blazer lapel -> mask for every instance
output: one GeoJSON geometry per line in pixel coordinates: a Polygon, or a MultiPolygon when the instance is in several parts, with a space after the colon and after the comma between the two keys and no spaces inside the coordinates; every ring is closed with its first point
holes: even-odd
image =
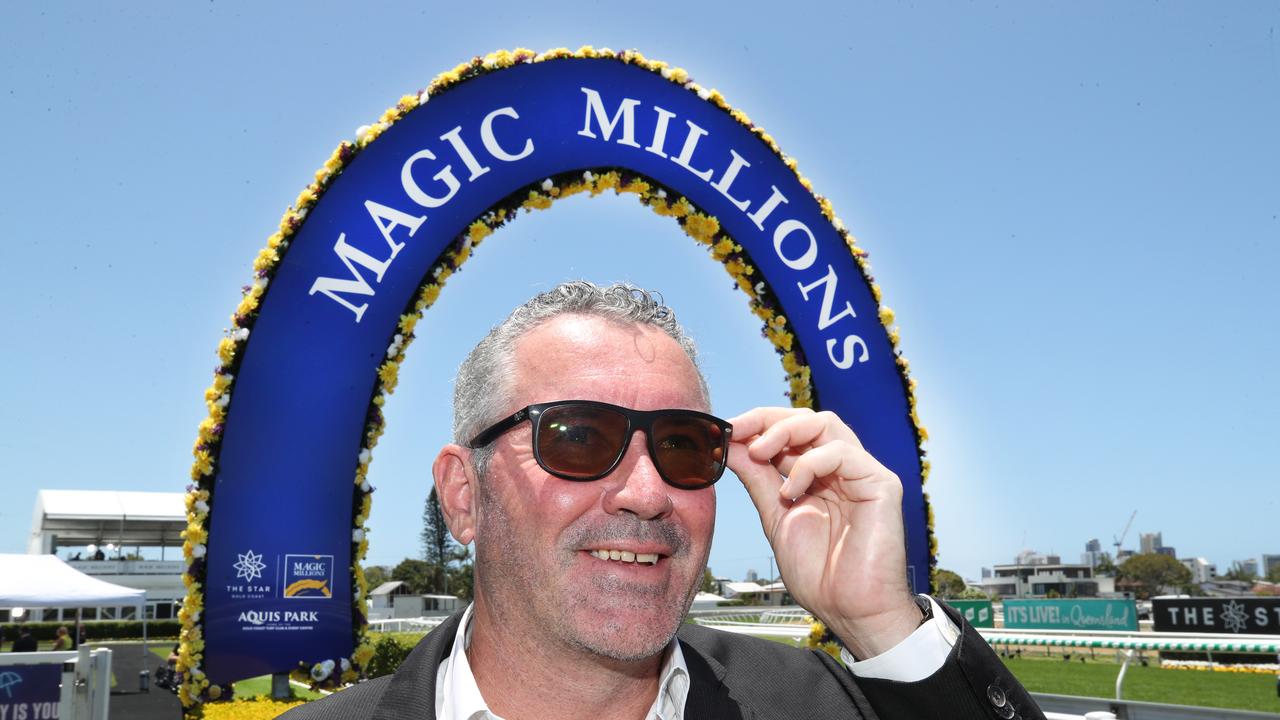
{"type": "Polygon", "coordinates": [[[463,611],[459,611],[431,632],[414,648],[394,674],[374,711],[373,720],[400,720],[406,717],[418,717],[435,720],[435,703],[437,671],[443,658],[451,652],[463,611]]]}

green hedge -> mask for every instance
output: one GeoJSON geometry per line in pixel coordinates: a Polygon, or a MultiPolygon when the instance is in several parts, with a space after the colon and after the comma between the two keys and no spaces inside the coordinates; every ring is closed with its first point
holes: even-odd
{"type": "MultiPolygon", "coordinates": [[[[141,639],[143,635],[143,623],[137,620],[115,621],[86,621],[82,623],[88,640],[126,639],[141,639]]],[[[67,627],[69,632],[74,633],[75,624],[74,620],[61,622],[38,622],[10,623],[0,626],[4,642],[10,643],[19,637],[20,628],[27,627],[37,640],[53,640],[56,636],[56,632],[59,627],[67,627]]],[[[168,620],[155,620],[147,622],[147,638],[176,638],[179,634],[181,627],[180,621],[173,619],[168,620]]]]}
{"type": "Polygon", "coordinates": [[[368,665],[367,673],[370,678],[377,677],[394,673],[413,648],[414,644],[404,643],[393,636],[387,635],[380,638],[374,646],[374,653],[368,665]]]}

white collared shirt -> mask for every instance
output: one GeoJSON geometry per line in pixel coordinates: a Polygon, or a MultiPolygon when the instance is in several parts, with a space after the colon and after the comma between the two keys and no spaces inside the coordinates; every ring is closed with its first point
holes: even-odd
{"type": "MultiPolygon", "coordinates": [[[[959,636],[959,630],[930,596],[934,616],[892,649],[866,660],[856,661],[842,649],[842,659],[855,676],[910,682],[922,680],[941,668],[959,636]]],[[[442,660],[437,671],[435,705],[437,720],[504,720],[489,711],[472,673],[466,652],[471,640],[472,605],[465,610],[458,627],[451,654],[442,660]]],[[[690,682],[689,672],[678,640],[673,638],[666,652],[660,675],[659,692],[645,720],[683,720],[690,682]]]]}
{"type": "MultiPolygon", "coordinates": [[[[437,673],[435,707],[437,720],[504,720],[488,709],[472,673],[466,651],[471,641],[471,622],[474,605],[470,605],[464,612],[454,639],[453,650],[449,656],[441,661],[437,673]]],[[[673,638],[665,653],[661,670],[658,694],[646,716],[646,720],[683,720],[689,688],[689,673],[679,642],[673,638]]]]}

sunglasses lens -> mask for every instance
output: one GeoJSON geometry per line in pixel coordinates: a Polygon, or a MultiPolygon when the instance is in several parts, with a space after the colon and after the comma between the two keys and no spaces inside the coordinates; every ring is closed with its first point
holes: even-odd
{"type": "Polygon", "coordinates": [[[701,416],[673,414],[655,419],[652,430],[652,444],[655,463],[668,482],[678,487],[693,488],[705,487],[715,482],[723,472],[725,460],[725,442],[724,431],[715,423],[701,416]]]}
{"type": "Polygon", "coordinates": [[[628,420],[624,415],[604,408],[574,405],[561,405],[544,410],[539,420],[538,454],[546,469],[563,477],[587,479],[599,476],[611,467],[626,447],[628,420]]]}

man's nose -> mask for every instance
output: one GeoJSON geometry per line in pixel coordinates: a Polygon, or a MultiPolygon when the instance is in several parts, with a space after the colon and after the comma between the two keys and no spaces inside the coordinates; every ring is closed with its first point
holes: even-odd
{"type": "Polygon", "coordinates": [[[644,520],[667,517],[674,510],[670,492],[672,488],[663,481],[648,451],[647,438],[641,430],[631,436],[630,443],[620,464],[610,475],[600,481],[608,484],[604,499],[604,509],[611,513],[629,512],[644,520]]]}

